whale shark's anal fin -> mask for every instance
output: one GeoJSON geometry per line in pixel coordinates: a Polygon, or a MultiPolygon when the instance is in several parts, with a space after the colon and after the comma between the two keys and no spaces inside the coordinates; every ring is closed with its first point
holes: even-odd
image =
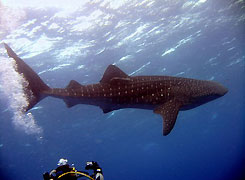
{"type": "Polygon", "coordinates": [[[43,92],[48,92],[50,89],[41,79],[22,59],[18,57],[14,51],[6,44],[4,42],[5,49],[7,50],[8,56],[14,59],[16,63],[16,70],[19,74],[23,74],[24,77],[27,82],[28,82],[25,88],[24,89],[25,94],[28,100],[28,105],[25,107],[24,107],[23,111],[27,111],[32,108],[32,107],[46,96],[43,92]]]}
{"type": "Polygon", "coordinates": [[[165,103],[159,106],[155,109],[154,108],[154,113],[160,114],[162,116],[163,120],[163,135],[165,136],[169,134],[173,128],[175,124],[179,110],[182,104],[176,100],[170,100],[165,103]]]}
{"type": "Polygon", "coordinates": [[[115,110],[121,109],[118,107],[112,107],[104,105],[103,105],[101,106],[100,107],[104,114],[111,112],[115,110]]]}
{"type": "Polygon", "coordinates": [[[64,98],[63,100],[65,103],[68,109],[69,108],[70,108],[78,104],[80,104],[70,98],[64,98]]]}

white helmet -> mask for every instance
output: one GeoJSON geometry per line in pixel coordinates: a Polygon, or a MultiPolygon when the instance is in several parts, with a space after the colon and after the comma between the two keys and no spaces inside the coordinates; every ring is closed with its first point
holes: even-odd
{"type": "Polygon", "coordinates": [[[60,166],[68,164],[68,160],[63,158],[61,158],[58,162],[58,164],[56,165],[60,166]]]}

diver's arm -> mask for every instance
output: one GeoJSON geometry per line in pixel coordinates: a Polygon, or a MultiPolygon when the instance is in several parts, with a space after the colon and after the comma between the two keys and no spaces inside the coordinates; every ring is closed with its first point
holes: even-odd
{"type": "Polygon", "coordinates": [[[95,174],[95,180],[104,180],[104,178],[101,170],[101,173],[100,171],[96,171],[95,174]]]}
{"type": "Polygon", "coordinates": [[[100,167],[97,162],[91,161],[92,162],[87,162],[87,164],[85,168],[86,170],[90,170],[90,169],[94,170],[94,176],[95,180],[104,180],[102,169],[100,167]]]}

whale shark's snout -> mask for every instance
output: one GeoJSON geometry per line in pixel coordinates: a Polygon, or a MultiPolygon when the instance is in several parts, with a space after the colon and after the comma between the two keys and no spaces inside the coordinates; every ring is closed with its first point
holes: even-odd
{"type": "Polygon", "coordinates": [[[228,91],[228,89],[227,88],[223,86],[223,89],[222,92],[223,90],[222,95],[223,97],[228,91]]]}
{"type": "Polygon", "coordinates": [[[221,84],[216,82],[216,94],[221,97],[222,96],[223,96],[228,92],[228,88],[227,88],[221,84]]]}

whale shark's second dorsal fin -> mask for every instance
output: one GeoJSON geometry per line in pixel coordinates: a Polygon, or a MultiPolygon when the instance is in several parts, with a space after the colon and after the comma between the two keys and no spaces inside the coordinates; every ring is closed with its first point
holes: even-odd
{"type": "Polygon", "coordinates": [[[71,80],[70,82],[66,87],[66,89],[73,89],[80,88],[82,85],[76,81],[75,80],[71,80]]]}
{"type": "Polygon", "coordinates": [[[100,83],[110,83],[113,78],[120,78],[124,79],[129,78],[129,76],[121,70],[121,69],[114,65],[109,65],[104,73],[104,74],[101,80],[100,79],[100,83]]]}

